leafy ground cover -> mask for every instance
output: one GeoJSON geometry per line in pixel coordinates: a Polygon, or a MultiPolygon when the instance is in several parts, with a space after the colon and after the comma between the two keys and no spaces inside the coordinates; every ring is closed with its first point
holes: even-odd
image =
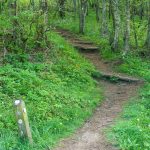
{"type": "MultiPolygon", "coordinates": [[[[140,48],[136,50],[134,50],[134,46],[133,34],[131,34],[131,41],[132,48],[130,53],[125,57],[123,59],[122,63],[114,68],[117,70],[131,75],[141,77],[144,81],[145,79],[145,86],[140,89],[138,97],[133,98],[129,104],[125,106],[124,110],[122,114],[118,119],[115,124],[111,129],[108,134],[109,134],[109,139],[111,136],[111,141],[112,141],[116,144],[122,149],[131,150],[149,150],[150,148],[150,142],[149,144],[150,139],[149,135],[150,131],[150,96],[150,62],[149,60],[145,58],[141,58],[139,54],[140,48]]],[[[85,35],[81,36],[85,39],[91,40],[96,43],[101,47],[100,53],[102,58],[116,61],[117,60],[122,59],[121,51],[116,53],[112,52],[108,43],[109,42],[107,38],[103,39],[100,36],[98,30],[99,32],[99,24],[91,18],[95,17],[91,12],[90,14],[87,18],[86,25],[86,30],[85,35]],[[90,21],[93,20],[92,22],[90,21]]],[[[73,17],[72,19],[69,15],[66,22],[66,20],[59,20],[59,25],[63,28],[68,29],[76,33],[78,32],[78,21],[74,22],[73,17]]],[[[142,27],[138,29],[138,37],[140,37],[142,33],[142,37],[145,37],[144,32],[140,32],[145,28],[142,27]]],[[[140,22],[138,22],[138,17],[137,19],[137,23],[136,25],[140,24],[140,22]]],[[[143,43],[142,38],[139,43],[143,43]]],[[[120,41],[120,45],[123,45],[122,41],[120,41]]]]}
{"type": "Polygon", "coordinates": [[[83,123],[85,119],[91,115],[92,111],[100,100],[101,95],[99,90],[96,85],[96,82],[92,79],[91,75],[95,68],[83,58],[67,43],[60,37],[54,33],[50,33],[48,37],[54,37],[51,40],[53,47],[48,51],[43,53],[39,51],[32,55],[24,54],[7,55],[5,59],[5,65],[0,67],[0,139],[0,150],[41,150],[52,146],[61,138],[66,136],[70,134],[78,127],[83,123]],[[34,143],[32,147],[25,140],[23,145],[21,140],[20,142],[18,135],[16,121],[14,112],[13,103],[17,99],[23,99],[26,103],[29,117],[30,125],[31,125],[34,143]]]}

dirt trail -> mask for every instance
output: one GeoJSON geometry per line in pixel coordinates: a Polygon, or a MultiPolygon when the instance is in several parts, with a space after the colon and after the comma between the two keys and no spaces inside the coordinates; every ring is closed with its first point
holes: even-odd
{"type": "MultiPolygon", "coordinates": [[[[140,86],[140,84],[135,82],[135,83],[124,82],[114,83],[104,80],[100,80],[99,85],[104,88],[104,93],[105,99],[103,102],[95,111],[92,118],[85,122],[84,126],[77,131],[73,136],[68,138],[61,141],[58,146],[55,150],[115,150],[119,149],[107,141],[104,133],[104,129],[108,128],[109,126],[113,124],[115,118],[119,115],[122,110],[123,105],[127,102],[130,98],[135,96],[137,92],[137,90],[140,86]]],[[[113,73],[112,69],[109,64],[108,64],[101,60],[97,52],[91,53],[92,52],[88,53],[82,53],[85,57],[91,61],[100,71],[104,71],[109,73],[113,73]]],[[[60,34],[70,41],[71,44],[76,38],[71,33],[65,30],[61,30],[60,34]]],[[[82,46],[82,41],[78,40],[82,46]]],[[[97,47],[92,45],[90,48],[92,47],[96,48],[97,47]]],[[[86,43],[85,41],[84,44],[86,43]]]]}

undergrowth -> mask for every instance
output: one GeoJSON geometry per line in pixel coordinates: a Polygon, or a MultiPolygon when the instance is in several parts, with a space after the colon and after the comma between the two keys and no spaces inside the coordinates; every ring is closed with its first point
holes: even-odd
{"type": "Polygon", "coordinates": [[[57,35],[53,33],[49,33],[49,37],[53,37],[51,40],[53,46],[46,54],[38,52],[32,55],[28,54],[17,54],[13,55],[11,54],[6,56],[4,63],[6,64],[0,67],[0,150],[43,150],[49,147],[50,148],[61,138],[66,136],[70,134],[83,123],[85,119],[91,115],[92,111],[100,100],[100,91],[96,86],[96,82],[92,79],[91,75],[95,68],[90,64],[83,58],[67,43],[63,39],[57,35]],[[33,146],[31,146],[25,141],[21,141],[18,136],[17,125],[14,112],[14,108],[13,104],[15,99],[22,99],[25,101],[27,109],[34,142],[33,146]]]}

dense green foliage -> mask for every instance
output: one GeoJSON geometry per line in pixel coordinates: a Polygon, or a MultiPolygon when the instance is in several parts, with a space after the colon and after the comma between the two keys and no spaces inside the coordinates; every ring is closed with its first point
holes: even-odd
{"type": "Polygon", "coordinates": [[[0,111],[1,109],[0,118],[0,149],[11,150],[15,149],[16,150],[32,150],[30,149],[39,150],[43,149],[47,146],[52,146],[58,139],[71,133],[74,129],[78,127],[83,123],[85,118],[86,118],[91,114],[92,110],[100,100],[99,92],[96,87],[91,77],[91,74],[95,69],[85,60],[77,54],[74,49],[61,38],[53,33],[50,34],[53,38],[52,42],[54,45],[52,50],[47,52],[46,56],[44,56],[44,53],[39,53],[35,54],[33,58],[29,58],[29,55],[25,54],[19,55],[8,55],[6,59],[8,63],[4,66],[0,68],[0,111]],[[18,141],[17,128],[15,117],[13,109],[13,103],[15,99],[23,99],[26,103],[32,129],[34,141],[36,143],[32,149],[29,145],[22,144],[18,141]]]}

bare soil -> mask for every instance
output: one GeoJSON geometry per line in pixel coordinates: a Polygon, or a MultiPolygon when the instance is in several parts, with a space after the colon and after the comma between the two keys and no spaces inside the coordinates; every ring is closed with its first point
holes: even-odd
{"type": "MultiPolygon", "coordinates": [[[[106,136],[104,130],[110,127],[115,121],[115,120],[119,115],[122,111],[123,107],[128,100],[132,97],[134,97],[137,95],[137,91],[141,84],[136,82],[128,83],[130,82],[123,82],[113,83],[107,80],[100,80],[99,83],[100,87],[104,87],[104,96],[105,98],[103,102],[98,106],[93,115],[90,119],[86,121],[84,125],[79,130],[75,132],[73,136],[68,138],[61,141],[55,149],[56,150],[118,150],[119,148],[114,145],[113,145],[107,141],[106,136]]],[[[98,53],[93,53],[89,52],[91,53],[82,53],[83,56],[88,59],[101,71],[112,73],[113,71],[113,66],[106,62],[101,59],[100,58],[98,53]]],[[[64,30],[59,34],[63,33],[63,36],[71,42],[72,40],[76,38],[66,30],[64,32],[64,30]]],[[[80,42],[79,40],[80,44],[82,44],[81,40],[80,42]]],[[[91,42],[87,42],[88,44],[91,42]]],[[[85,41],[84,44],[86,43],[85,41]]]]}

